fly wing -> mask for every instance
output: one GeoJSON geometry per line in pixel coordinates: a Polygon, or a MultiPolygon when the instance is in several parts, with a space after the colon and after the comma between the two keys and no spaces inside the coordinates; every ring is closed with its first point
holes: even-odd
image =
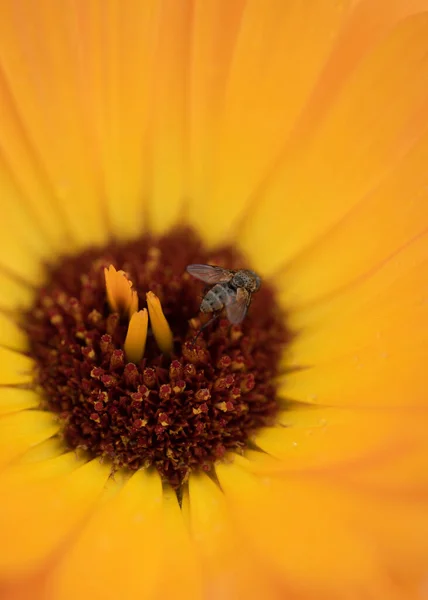
{"type": "Polygon", "coordinates": [[[226,313],[227,317],[231,324],[236,325],[240,324],[244,319],[248,310],[251,298],[251,294],[247,290],[243,288],[238,288],[236,295],[228,297],[228,301],[226,303],[226,313]]]}
{"type": "Polygon", "coordinates": [[[201,264],[191,264],[186,267],[187,272],[196,278],[201,280],[204,282],[209,284],[224,283],[229,282],[233,278],[234,272],[220,267],[216,266],[201,264]]]}

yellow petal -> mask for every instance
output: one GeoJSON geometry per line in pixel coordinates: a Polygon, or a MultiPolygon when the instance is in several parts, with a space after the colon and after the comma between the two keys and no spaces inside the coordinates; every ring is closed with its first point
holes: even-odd
{"type": "MultiPolygon", "coordinates": [[[[44,165],[37,153],[28,134],[25,124],[17,108],[10,84],[3,72],[0,78],[0,100],[2,116],[2,134],[0,138],[0,170],[4,177],[9,174],[14,183],[13,188],[15,194],[8,196],[2,196],[2,201],[7,205],[9,210],[14,208],[12,202],[17,201],[19,205],[24,205],[27,210],[27,216],[32,218],[32,229],[39,230],[45,240],[55,248],[64,249],[70,242],[60,207],[54,191],[45,170],[44,165]]],[[[13,72],[14,78],[18,72],[13,72]]]]}
{"type": "Polygon", "coordinates": [[[197,555],[200,562],[203,576],[204,588],[203,597],[220,598],[226,600],[235,600],[239,598],[279,598],[272,594],[272,583],[260,568],[255,556],[251,556],[242,540],[237,534],[230,516],[224,496],[217,485],[205,475],[191,476],[189,486],[188,508],[192,535],[197,551],[197,555]]]}
{"type": "Polygon", "coordinates": [[[41,443],[38,447],[29,450],[18,460],[11,464],[2,471],[0,479],[0,490],[3,496],[7,496],[11,487],[22,486],[29,486],[37,482],[46,481],[62,475],[68,475],[71,471],[79,466],[79,459],[76,452],[64,452],[63,444],[56,438],[41,443]],[[42,457],[42,448],[47,456],[42,457]],[[40,453],[36,460],[36,452],[40,453]],[[50,448],[48,448],[48,442],[50,442],[50,448]]]}
{"type": "Polygon", "coordinates": [[[426,509],[426,493],[419,497],[401,497],[395,494],[389,495],[387,500],[380,495],[363,496],[364,504],[363,508],[364,520],[368,524],[367,529],[370,534],[371,538],[375,540],[383,563],[398,580],[414,582],[420,582],[426,579],[426,574],[428,550],[428,515],[426,509]]]}
{"type": "Polygon", "coordinates": [[[198,566],[196,553],[184,521],[182,512],[179,506],[175,492],[168,487],[164,491],[163,504],[163,525],[161,533],[161,541],[163,549],[163,573],[162,584],[154,598],[160,600],[167,598],[174,598],[178,600],[201,600],[201,574],[198,566]]]}
{"type": "MultiPolygon", "coordinates": [[[[329,108],[317,126],[312,123],[306,139],[295,132],[297,143],[291,154],[285,157],[266,186],[259,201],[249,215],[248,227],[241,228],[239,238],[257,270],[271,273],[290,263],[316,241],[326,235],[333,228],[369,194],[387,179],[418,138],[427,130],[427,119],[423,109],[427,100],[428,68],[428,15],[422,14],[400,22],[356,68],[348,78],[336,99],[330,99],[329,108]]],[[[345,257],[348,249],[342,247],[341,251],[345,257]]]]}
{"type": "Polygon", "coordinates": [[[94,507],[110,473],[110,467],[101,465],[95,460],[77,468],[75,464],[67,474],[40,481],[23,481],[9,488],[2,498],[2,509],[0,513],[0,528],[3,540],[8,540],[8,544],[2,544],[0,551],[0,574],[11,576],[27,572],[41,566],[46,559],[59,545],[63,544],[66,538],[74,529],[86,514],[94,507]]]}
{"type": "MultiPolygon", "coordinates": [[[[60,438],[60,436],[56,436],[48,439],[31,448],[16,461],[16,464],[20,465],[33,464],[42,461],[46,461],[49,459],[55,458],[61,455],[65,450],[64,442],[60,438]]],[[[74,452],[75,457],[78,457],[78,452],[74,452]]]]}
{"type": "Polygon", "coordinates": [[[9,272],[8,269],[0,266],[0,288],[2,292],[0,300],[0,308],[4,310],[14,311],[18,308],[28,307],[33,299],[34,291],[30,286],[9,272]]]}
{"type": "Polygon", "coordinates": [[[2,217],[0,221],[0,269],[5,275],[9,274],[17,280],[26,283],[40,283],[43,275],[41,260],[51,254],[51,248],[48,242],[41,233],[32,215],[15,184],[12,176],[1,162],[0,155],[0,192],[2,200],[2,217]]]}
{"type": "Polygon", "coordinates": [[[129,481],[122,487],[121,482],[112,481],[111,485],[116,489],[114,495],[100,506],[87,523],[50,577],[50,594],[54,600],[66,600],[89,596],[95,600],[117,599],[123,592],[124,581],[126,584],[126,595],[130,598],[151,599],[163,578],[160,537],[162,500],[162,490],[159,475],[140,471],[133,475],[129,481]]]}
{"type": "Polygon", "coordinates": [[[0,346],[0,385],[20,384],[31,383],[32,379],[32,372],[34,365],[33,361],[29,357],[17,352],[0,346]]]}
{"type": "MultiPolygon", "coordinates": [[[[426,440],[417,438],[413,444],[407,446],[402,450],[396,443],[395,452],[376,456],[368,463],[364,462],[360,468],[342,471],[345,480],[364,489],[368,488],[397,495],[401,494],[405,496],[410,492],[417,494],[422,498],[428,494],[428,450],[426,440]]],[[[427,418],[423,413],[420,418],[427,418]]]]}
{"type": "Polygon", "coordinates": [[[366,196],[335,225],[318,238],[297,258],[284,270],[275,276],[275,282],[281,289],[289,310],[295,308],[299,311],[349,287],[372,275],[375,270],[383,265],[424,234],[428,226],[428,193],[426,189],[426,159],[428,151],[428,135],[425,134],[378,187],[366,196]]]}
{"type": "Polygon", "coordinates": [[[151,150],[151,171],[149,216],[150,224],[154,231],[164,231],[171,227],[180,218],[184,200],[188,197],[189,176],[187,139],[186,141],[188,113],[188,75],[191,38],[189,34],[192,15],[192,5],[188,0],[178,3],[174,0],[165,0],[158,8],[158,26],[156,39],[154,43],[155,59],[152,86],[150,90],[150,109],[149,146],[151,150]]]}
{"type": "Polygon", "coordinates": [[[9,348],[20,351],[25,351],[27,348],[27,337],[23,331],[14,321],[10,316],[0,312],[0,344],[9,348]]]}
{"type": "MultiPolygon", "coordinates": [[[[266,1],[262,3],[256,0],[247,2],[242,16],[221,104],[222,110],[216,138],[211,167],[206,167],[211,178],[206,188],[208,195],[195,208],[194,222],[203,225],[205,234],[211,242],[217,242],[243,212],[258,186],[274,163],[320,73],[321,68],[333,45],[350,3],[346,0],[339,5],[332,0],[311,3],[266,1]]],[[[223,8],[227,12],[228,3],[224,3],[223,8]]]]}
{"type": "Polygon", "coordinates": [[[22,454],[29,448],[56,434],[59,429],[59,422],[51,413],[34,410],[23,411],[0,417],[0,466],[4,466],[12,460],[22,454]]]}
{"type": "MultiPolygon", "coordinates": [[[[81,30],[84,24],[77,28],[79,18],[75,7],[65,10],[60,6],[47,0],[43,0],[36,6],[25,3],[26,19],[21,19],[13,2],[3,2],[0,30],[0,50],[3,70],[9,91],[14,100],[14,108],[19,118],[23,137],[28,140],[31,163],[23,161],[29,183],[33,181],[35,169],[49,185],[47,197],[42,186],[30,188],[35,194],[32,201],[46,206],[47,201],[53,199],[59,227],[68,230],[77,244],[100,242],[106,239],[105,210],[102,205],[104,195],[96,151],[97,147],[96,132],[91,122],[91,116],[83,90],[88,90],[90,85],[81,51],[76,53],[76,48],[82,49],[81,30]]],[[[16,144],[12,147],[16,154],[8,159],[17,166],[20,146],[16,144]]]]}
{"type": "Polygon", "coordinates": [[[149,106],[153,88],[153,47],[158,30],[158,2],[154,0],[129,0],[125,6],[116,1],[80,3],[78,7],[79,18],[83,26],[78,31],[79,44],[83,53],[82,76],[91,90],[90,97],[79,91],[88,119],[88,126],[93,127],[93,133],[97,138],[95,153],[99,175],[102,183],[109,224],[114,234],[122,238],[128,238],[140,234],[142,226],[146,226],[144,219],[149,192],[151,162],[148,153],[148,132],[151,124],[149,106]]]}
{"type": "MultiPolygon", "coordinates": [[[[204,235],[219,228],[220,224],[208,220],[205,215],[212,201],[212,189],[216,183],[213,170],[216,157],[218,153],[218,135],[224,108],[224,99],[235,54],[235,49],[241,32],[242,22],[249,7],[247,0],[205,0],[201,2],[194,2],[192,9],[192,33],[190,43],[189,74],[190,84],[187,91],[189,106],[187,140],[189,151],[190,188],[186,200],[186,216],[204,235]]],[[[223,208],[227,201],[229,209],[232,195],[228,192],[226,197],[221,198],[223,208]]],[[[241,108],[247,104],[242,103],[241,108]]]]}
{"type": "MultiPolygon", "coordinates": [[[[194,13],[190,97],[191,182],[192,188],[188,204],[190,218],[213,243],[229,232],[233,240],[241,236],[241,219],[248,220],[248,237],[257,226],[250,207],[264,201],[264,186],[276,169],[283,169],[283,162],[289,158],[296,140],[307,139],[307,133],[313,130],[358,64],[386,34],[400,18],[427,8],[426,0],[401,0],[392,4],[386,0],[364,0],[357,3],[326,1],[303,3],[291,0],[286,3],[273,1],[224,2],[215,0],[196,4],[194,13]]],[[[255,253],[271,254],[271,244],[266,248],[257,246],[250,249],[255,253]]],[[[296,167],[292,156],[290,170],[296,167]]]]}
{"type": "Polygon", "coordinates": [[[33,391],[28,389],[22,389],[14,387],[0,387],[0,415],[20,411],[26,409],[39,407],[40,402],[40,395],[33,391]]]}
{"type": "Polygon", "coordinates": [[[296,400],[327,405],[366,406],[427,406],[427,396],[425,392],[428,381],[428,376],[425,368],[426,356],[428,305],[425,298],[425,285],[428,261],[428,247],[424,235],[398,253],[368,277],[319,304],[309,308],[300,315],[300,323],[305,323],[290,350],[290,363],[309,367],[284,376],[281,394],[296,400]]]}
{"type": "Polygon", "coordinates": [[[427,416],[426,411],[351,409],[338,409],[323,407],[291,407],[278,416],[278,426],[264,429],[255,436],[254,441],[257,446],[279,460],[269,468],[280,471],[308,471],[331,469],[340,469],[344,471],[356,465],[367,466],[387,456],[405,455],[418,445],[422,454],[424,449],[425,431],[424,422],[427,416]]]}
{"type": "Polygon", "coordinates": [[[317,593],[317,597],[333,597],[338,589],[351,589],[368,590],[381,579],[381,571],[377,563],[375,547],[365,530],[359,529],[348,519],[359,500],[339,490],[331,482],[325,483],[289,476],[286,481],[267,477],[255,477],[236,465],[218,465],[217,473],[229,507],[231,516],[249,548],[253,550],[258,560],[267,566],[293,588],[302,593],[317,593]]]}
{"type": "MultiPolygon", "coordinates": [[[[302,487],[301,491],[313,489],[312,502],[309,498],[302,503],[302,512],[297,511],[293,513],[296,520],[300,521],[301,535],[305,535],[306,525],[317,530],[316,517],[324,513],[323,502],[324,495],[323,490],[328,489],[332,499],[331,506],[335,511],[336,502],[340,501],[337,511],[337,522],[350,532],[358,530],[362,539],[368,540],[374,553],[374,577],[348,589],[357,591],[350,597],[356,600],[364,596],[362,590],[366,588],[377,597],[391,598],[395,600],[418,599],[411,593],[420,586],[426,571],[428,513],[425,509],[428,478],[426,468],[421,469],[422,461],[418,460],[419,472],[413,471],[412,482],[404,476],[409,465],[408,454],[405,449],[406,460],[400,465],[401,454],[387,452],[382,455],[381,460],[367,461],[362,465],[351,465],[333,476],[305,478],[284,476],[278,486],[284,490],[284,507],[292,509],[296,482],[302,487]],[[390,573],[394,573],[394,583],[375,576],[379,565],[384,565],[390,573]],[[399,472],[395,483],[392,473],[398,466],[399,472]],[[365,478],[366,471],[371,472],[372,477],[365,478]],[[319,501],[320,513],[315,515],[319,501]],[[390,473],[384,478],[384,468],[390,473]]],[[[236,456],[235,461],[237,466],[246,471],[253,469],[252,461],[236,456]]],[[[269,481],[276,485],[274,480],[260,470],[258,480],[269,487],[269,481]]],[[[327,542],[333,549],[336,544],[333,527],[327,542]]],[[[419,459],[427,456],[426,443],[424,449],[419,446],[419,459]]],[[[263,510],[266,506],[261,497],[258,506],[263,521],[263,510]]],[[[277,517],[282,520],[283,531],[287,531],[286,515],[277,517]]],[[[310,598],[324,597],[318,587],[310,598]]],[[[349,538],[350,548],[347,557],[352,560],[353,546],[349,538]]],[[[273,503],[266,499],[270,509],[273,503]]],[[[324,547],[318,546],[321,553],[324,547]]],[[[330,575],[334,565],[330,566],[330,575]]],[[[269,493],[274,494],[274,487],[269,493]]]]}

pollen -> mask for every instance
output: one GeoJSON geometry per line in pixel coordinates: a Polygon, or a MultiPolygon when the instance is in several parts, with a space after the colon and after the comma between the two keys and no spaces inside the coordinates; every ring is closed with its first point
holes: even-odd
{"type": "Polygon", "coordinates": [[[164,480],[177,489],[185,482],[191,472],[207,471],[228,452],[243,452],[258,429],[274,424],[278,408],[276,381],[281,357],[290,336],[285,324],[285,315],[276,303],[274,290],[265,282],[254,298],[243,323],[233,327],[222,315],[195,337],[203,319],[199,311],[204,292],[203,285],[186,273],[186,266],[195,263],[218,264],[230,269],[251,268],[233,248],[225,247],[208,252],[194,232],[182,229],[161,237],[147,235],[129,243],[112,242],[105,248],[88,249],[77,255],[64,257],[47,269],[46,282],[37,292],[33,307],[23,315],[23,326],[28,336],[30,352],[35,361],[34,386],[40,391],[41,409],[57,414],[61,424],[61,439],[67,448],[85,451],[88,455],[110,461],[113,470],[123,467],[130,469],[156,468],[164,480]]]}

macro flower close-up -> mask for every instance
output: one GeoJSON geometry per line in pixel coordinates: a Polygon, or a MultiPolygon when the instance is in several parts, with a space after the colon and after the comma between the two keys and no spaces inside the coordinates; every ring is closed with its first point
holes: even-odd
{"type": "Polygon", "coordinates": [[[428,594],[428,0],[1,0],[0,11],[0,600],[252,600],[426,600],[428,594]]]}

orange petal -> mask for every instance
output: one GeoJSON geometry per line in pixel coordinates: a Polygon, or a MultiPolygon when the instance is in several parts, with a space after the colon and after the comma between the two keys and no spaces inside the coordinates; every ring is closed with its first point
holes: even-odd
{"type": "Polygon", "coordinates": [[[22,197],[20,191],[13,180],[13,176],[1,162],[0,154],[0,193],[2,200],[2,214],[0,222],[0,268],[4,275],[9,275],[17,280],[27,284],[37,284],[42,281],[43,273],[42,260],[48,258],[52,250],[48,241],[42,234],[34,217],[22,197]]]}
{"type": "MultiPolygon", "coordinates": [[[[251,218],[246,228],[241,228],[239,237],[244,250],[248,252],[256,269],[263,273],[272,273],[289,264],[332,229],[369,194],[390,177],[396,167],[420,136],[427,132],[428,80],[428,15],[421,14],[400,22],[357,67],[335,99],[330,99],[329,108],[320,123],[310,129],[307,139],[297,144],[291,155],[284,158],[264,190],[261,200],[248,214],[251,218]]],[[[343,246],[340,250],[345,258],[349,247],[343,246]]],[[[378,224],[375,233],[381,235],[378,224]]],[[[360,239],[364,237],[364,231],[360,231],[360,239]]]]}
{"type": "Polygon", "coordinates": [[[243,541],[237,534],[223,494],[217,485],[205,475],[190,477],[189,494],[183,501],[188,503],[189,523],[197,554],[201,566],[204,585],[203,598],[220,598],[226,600],[235,600],[239,598],[264,598],[268,600],[279,597],[272,588],[272,583],[259,566],[256,557],[249,552],[243,541]]]}
{"type": "MultiPolygon", "coordinates": [[[[186,215],[195,226],[206,235],[218,229],[220,225],[207,218],[212,200],[212,189],[216,182],[214,173],[215,161],[218,151],[218,136],[225,107],[224,100],[235,55],[235,49],[242,31],[242,22],[249,7],[248,0],[205,0],[201,2],[194,2],[192,9],[192,30],[190,38],[189,75],[190,84],[187,91],[190,110],[188,115],[189,125],[187,135],[189,150],[189,169],[190,175],[188,195],[186,199],[186,215]]],[[[231,196],[229,192],[221,201],[229,209],[231,196]]]]}
{"type": "Polygon", "coordinates": [[[33,482],[24,479],[14,485],[10,485],[2,496],[0,516],[0,528],[3,540],[8,540],[8,544],[2,544],[0,552],[0,575],[10,577],[33,570],[40,566],[57,547],[61,545],[82,519],[94,506],[110,473],[110,467],[101,465],[95,460],[77,468],[80,463],[76,461],[66,474],[33,482]]]}
{"type": "Polygon", "coordinates": [[[189,182],[188,151],[186,138],[188,117],[188,74],[190,54],[192,3],[188,0],[178,3],[174,0],[164,0],[158,7],[157,35],[154,45],[153,81],[150,91],[150,111],[149,146],[151,150],[151,171],[149,219],[154,231],[164,231],[172,226],[180,218],[184,200],[189,194],[189,182]]]}
{"type": "MultiPolygon", "coordinates": [[[[336,294],[374,274],[376,270],[426,233],[428,226],[428,193],[426,189],[426,158],[428,154],[428,134],[424,134],[420,139],[379,186],[363,198],[338,222],[313,241],[311,245],[284,270],[275,276],[275,282],[282,291],[282,296],[289,310],[294,309],[301,311],[336,294]]],[[[296,325],[304,324],[297,314],[296,325]]]]}
{"type": "MultiPolygon", "coordinates": [[[[425,433],[426,411],[408,410],[338,409],[325,407],[297,406],[292,405],[278,416],[278,426],[264,429],[253,438],[258,447],[279,460],[271,465],[270,469],[280,471],[331,471],[345,473],[352,469],[362,469],[384,462],[388,459],[394,462],[418,448],[421,456],[428,456],[428,445],[425,433]]],[[[420,483],[423,471],[421,468],[417,479],[420,483]]],[[[267,468],[262,465],[261,470],[267,468]]]]}
{"type": "Polygon", "coordinates": [[[82,58],[79,62],[76,56],[74,68],[79,68],[80,80],[74,83],[75,91],[83,110],[86,126],[92,139],[92,169],[98,178],[101,190],[102,207],[106,212],[109,226],[114,234],[121,238],[129,238],[141,233],[141,228],[146,226],[147,201],[150,196],[150,180],[151,162],[148,136],[152,123],[149,103],[153,93],[153,79],[158,73],[158,65],[154,61],[154,47],[159,28],[158,22],[159,4],[156,0],[130,0],[124,5],[116,0],[105,2],[99,1],[74,3],[66,12],[66,18],[73,19],[77,7],[78,26],[75,32],[82,58]]]}
{"type": "MultiPolygon", "coordinates": [[[[25,121],[17,107],[12,90],[14,84],[9,82],[3,69],[0,78],[0,100],[2,119],[2,128],[0,140],[0,179],[4,184],[7,177],[9,178],[8,188],[11,193],[6,195],[4,186],[2,192],[2,202],[8,206],[8,211],[16,209],[15,204],[24,208],[24,216],[21,227],[30,219],[32,222],[29,235],[33,234],[38,230],[45,240],[56,249],[65,249],[70,242],[60,206],[43,164],[34,147],[26,129],[25,121]]],[[[16,71],[8,74],[19,79],[23,76],[20,69],[21,76],[16,71]]],[[[7,41],[2,37],[3,44],[7,41]]],[[[3,3],[2,9],[7,6],[3,3]]],[[[33,89],[30,94],[35,94],[33,89]]]]}
{"type": "MultiPolygon", "coordinates": [[[[395,598],[389,594],[393,586],[387,577],[383,575],[377,549],[369,533],[371,522],[365,525],[365,513],[361,513],[367,504],[357,496],[341,490],[331,482],[313,481],[298,477],[288,477],[285,481],[267,477],[255,477],[236,465],[218,465],[217,473],[229,507],[231,516],[249,548],[255,553],[260,564],[269,572],[273,572],[304,597],[324,598],[341,597],[339,591],[358,590],[361,598],[377,591],[374,597],[395,598]],[[355,519],[360,514],[360,520],[355,519]]],[[[379,518],[379,513],[371,517],[379,518]]]]}
{"type": "MultiPolygon", "coordinates": [[[[56,222],[60,231],[67,230],[78,245],[106,240],[106,227],[103,201],[104,197],[96,154],[97,140],[84,90],[89,90],[85,76],[85,60],[81,52],[81,29],[78,25],[80,14],[71,3],[67,8],[49,0],[41,0],[37,7],[25,1],[16,3],[7,1],[3,5],[0,29],[0,51],[2,58],[2,68],[8,91],[14,102],[14,110],[21,132],[20,145],[12,141],[8,158],[11,164],[23,170],[19,178],[26,181],[27,193],[32,193],[32,204],[42,203],[37,215],[51,234],[56,222]],[[52,206],[56,216],[55,220],[46,218],[47,206],[52,206]]],[[[15,131],[9,125],[5,131],[11,137],[15,131]]]]}
{"type": "MultiPolygon", "coordinates": [[[[340,10],[334,0],[320,2],[304,3],[293,0],[286,2],[249,0],[240,18],[239,28],[235,25],[239,8],[228,17],[230,2],[217,3],[223,7],[222,21],[231,22],[232,31],[236,31],[232,57],[227,68],[225,81],[220,80],[220,90],[214,89],[214,99],[220,95],[218,110],[221,116],[218,122],[209,120],[209,127],[214,128],[212,148],[205,165],[204,200],[194,204],[192,216],[210,242],[216,242],[224,237],[239,216],[243,214],[259,183],[270,169],[287,138],[319,75],[320,70],[330,51],[350,5],[347,0],[341,3],[340,10]]],[[[220,46],[223,37],[221,28],[218,32],[220,46]]],[[[197,111],[205,109],[203,104],[197,111]]]]}
{"type": "Polygon", "coordinates": [[[161,525],[162,493],[160,478],[157,474],[138,471],[124,486],[121,480],[109,482],[112,488],[109,496],[97,509],[59,563],[50,576],[50,597],[56,600],[66,600],[89,596],[95,600],[112,600],[120,597],[125,581],[127,597],[145,599],[152,598],[163,577],[160,537],[161,525]]]}
{"type": "Polygon", "coordinates": [[[284,377],[281,393],[296,400],[327,405],[362,406],[427,406],[426,388],[428,377],[425,367],[426,355],[428,305],[425,300],[424,284],[428,263],[428,247],[424,236],[405,248],[366,279],[308,310],[305,316],[301,315],[301,322],[308,321],[290,350],[290,362],[309,367],[292,373],[284,377]]]}
{"type": "Polygon", "coordinates": [[[164,490],[162,527],[160,540],[163,550],[163,557],[162,561],[163,571],[162,583],[152,600],[162,600],[166,598],[173,598],[179,600],[201,600],[201,574],[198,566],[196,553],[188,531],[174,491],[168,487],[164,490]]]}

